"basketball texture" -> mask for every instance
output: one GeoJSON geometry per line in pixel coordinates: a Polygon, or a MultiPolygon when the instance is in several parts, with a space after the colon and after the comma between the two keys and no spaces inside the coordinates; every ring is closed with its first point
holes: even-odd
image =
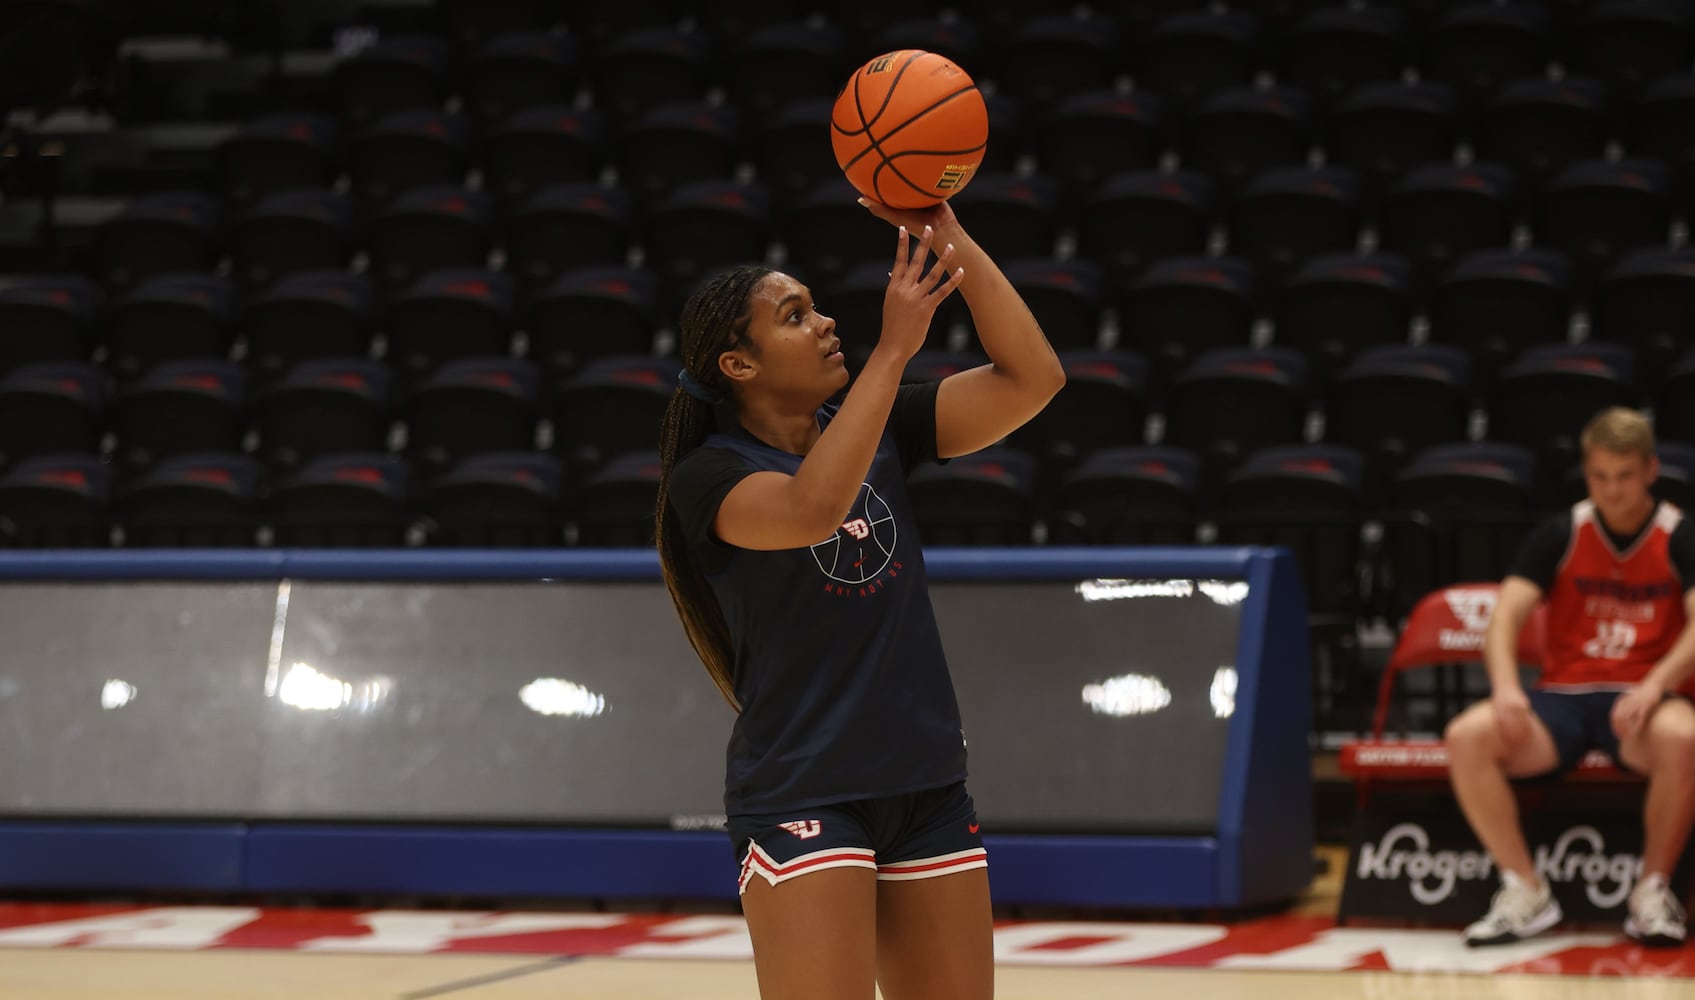
{"type": "Polygon", "coordinates": [[[988,137],[988,120],[985,102],[968,74],[944,57],[923,50],[894,50],[871,60],[852,75],[833,106],[831,136],[835,157],[850,182],[865,196],[894,208],[913,209],[936,205],[965,187],[983,159],[988,137]]]}

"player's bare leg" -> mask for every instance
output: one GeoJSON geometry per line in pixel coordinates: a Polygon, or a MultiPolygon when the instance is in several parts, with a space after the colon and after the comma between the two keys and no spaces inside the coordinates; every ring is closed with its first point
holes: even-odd
{"type": "Polygon", "coordinates": [[[756,972],[762,1000],[873,1000],[877,957],[877,886],[875,872],[869,868],[833,868],[793,878],[773,886],[760,876],[751,877],[741,898],[754,948],[756,972]]]}

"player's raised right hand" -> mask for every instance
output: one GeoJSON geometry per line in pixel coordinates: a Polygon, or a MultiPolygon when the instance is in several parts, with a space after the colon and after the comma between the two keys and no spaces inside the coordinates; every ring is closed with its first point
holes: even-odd
{"type": "Polygon", "coordinates": [[[963,268],[949,269],[955,247],[950,243],[938,252],[936,266],[926,269],[935,231],[931,226],[925,226],[914,247],[911,243],[911,236],[904,225],[898,229],[897,249],[885,298],[882,330],[877,348],[896,352],[904,363],[923,347],[936,310],[942,301],[959,287],[964,275],[963,268]]]}

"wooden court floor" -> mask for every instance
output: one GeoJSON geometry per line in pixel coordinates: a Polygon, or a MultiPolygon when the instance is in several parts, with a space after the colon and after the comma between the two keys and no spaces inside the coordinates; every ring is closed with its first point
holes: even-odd
{"type": "MultiPolygon", "coordinates": [[[[1648,952],[1621,944],[1618,935],[1593,932],[1552,936],[1506,950],[1467,951],[1454,931],[1361,930],[1333,928],[1340,865],[1334,862],[1287,915],[1249,924],[1249,930],[1178,924],[1028,924],[997,930],[997,993],[998,1000],[1495,1000],[1695,1000],[1695,946],[1670,952],[1648,952]],[[1165,967],[1162,957],[1149,951],[1136,966],[1055,965],[1041,938],[1045,928],[1081,941],[1117,931],[1129,939],[1177,941],[1215,935],[1202,967],[1165,967]]],[[[489,915],[462,914],[472,934],[459,942],[484,953],[463,953],[431,939],[418,946],[437,953],[380,954],[356,941],[333,953],[288,941],[289,929],[308,924],[325,934],[351,926],[357,915],[324,911],[285,912],[276,918],[281,931],[264,932],[260,923],[206,951],[207,941],[169,928],[219,920],[215,907],[151,921],[152,932],[132,937],[119,930],[64,932],[66,913],[48,913],[8,925],[6,904],[0,900],[0,1000],[475,1000],[750,1000],[758,996],[752,963],[745,956],[745,938],[705,951],[720,957],[694,960],[686,947],[665,958],[607,957],[559,946],[569,938],[477,937],[489,915]]],[[[90,907],[90,921],[132,918],[90,907]]],[[[399,919],[439,923],[454,916],[437,913],[399,919]]],[[[698,921],[740,924],[721,912],[698,921]]],[[[508,915],[532,927],[537,915],[508,915]]]]}
{"type": "MultiPolygon", "coordinates": [[[[268,952],[164,953],[42,950],[0,954],[0,996],[12,1000],[404,1000],[726,1000],[751,1000],[758,995],[750,963],[620,959],[540,960],[525,956],[430,956],[316,955],[268,952]]],[[[998,1000],[1116,1000],[1179,997],[1188,1000],[1614,1000],[1695,1000],[1695,979],[1655,977],[1594,977],[1376,972],[1296,972],[1201,969],[1040,968],[1004,966],[997,970],[998,1000]]]]}

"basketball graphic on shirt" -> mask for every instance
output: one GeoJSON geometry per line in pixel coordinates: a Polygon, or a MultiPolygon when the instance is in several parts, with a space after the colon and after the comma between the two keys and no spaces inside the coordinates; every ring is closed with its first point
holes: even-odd
{"type": "Polygon", "coordinates": [[[865,584],[879,575],[892,561],[896,539],[896,524],[891,509],[869,484],[865,482],[861,488],[850,511],[833,537],[810,547],[821,570],[832,580],[849,585],[865,584]]]}

